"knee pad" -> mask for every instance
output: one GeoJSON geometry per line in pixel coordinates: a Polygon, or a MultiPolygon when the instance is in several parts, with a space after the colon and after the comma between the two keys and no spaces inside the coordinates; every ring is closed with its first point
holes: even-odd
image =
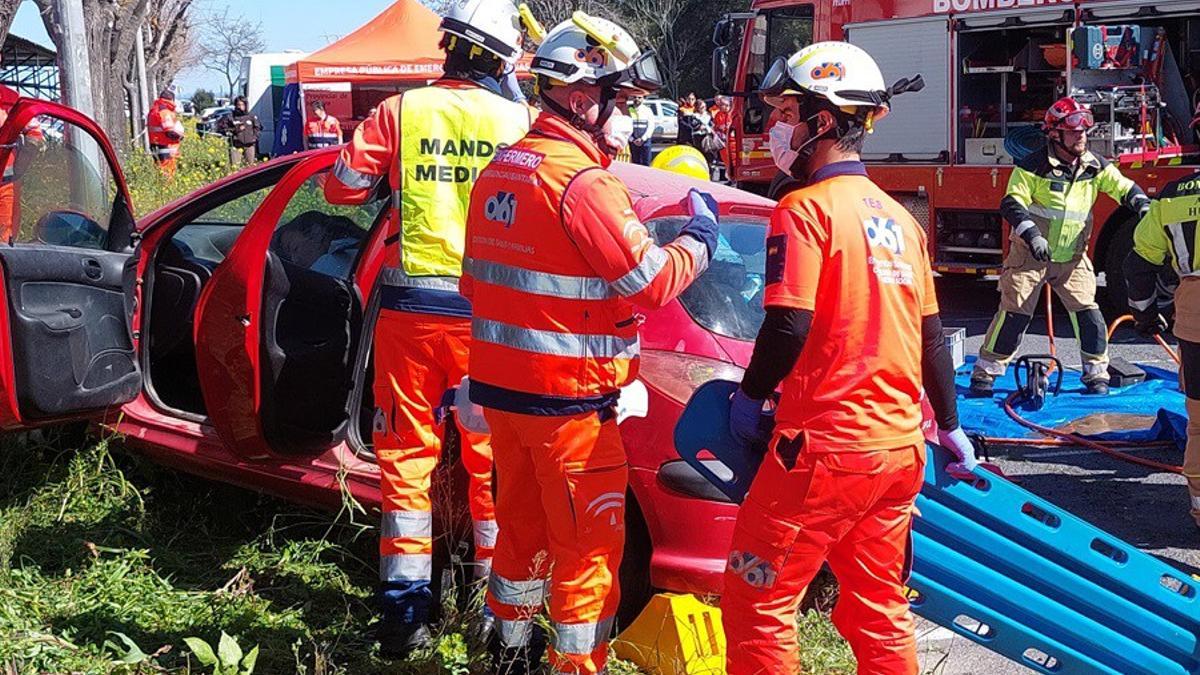
{"type": "Polygon", "coordinates": [[[1107,330],[1103,316],[1099,309],[1088,309],[1074,314],[1081,351],[1087,354],[1099,356],[1107,353],[1107,330]]]}
{"type": "Polygon", "coordinates": [[[1015,353],[1022,339],[1032,320],[1032,316],[1014,313],[1005,313],[1003,318],[986,348],[993,353],[1007,357],[1015,353]]]}

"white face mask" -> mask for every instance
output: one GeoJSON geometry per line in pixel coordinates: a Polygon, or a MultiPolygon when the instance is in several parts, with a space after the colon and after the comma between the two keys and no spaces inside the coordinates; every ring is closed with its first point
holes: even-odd
{"type": "Polygon", "coordinates": [[[605,123],[602,129],[604,149],[611,155],[619,154],[629,146],[634,130],[633,119],[616,111],[614,111],[605,123]]]}
{"type": "Polygon", "coordinates": [[[785,173],[791,175],[792,168],[799,156],[799,150],[792,147],[792,140],[799,125],[788,124],[781,121],[775,124],[769,131],[769,144],[771,155],[776,166],[785,173]]]}

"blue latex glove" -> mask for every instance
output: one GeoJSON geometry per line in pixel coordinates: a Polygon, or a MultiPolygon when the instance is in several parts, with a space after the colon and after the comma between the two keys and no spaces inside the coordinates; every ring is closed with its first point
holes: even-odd
{"type": "Polygon", "coordinates": [[[741,443],[747,446],[757,442],[764,442],[769,440],[769,434],[764,434],[764,428],[761,422],[763,415],[763,401],[749,398],[740,387],[731,397],[730,418],[729,424],[731,434],[741,443]]]}
{"type": "Polygon", "coordinates": [[[706,245],[710,263],[716,252],[718,243],[718,204],[713,196],[693,188],[689,192],[685,202],[690,219],[680,231],[680,236],[687,235],[692,237],[706,245]]]}
{"type": "Polygon", "coordinates": [[[506,98],[512,101],[520,103],[526,102],[526,98],[520,87],[515,68],[506,75],[501,77],[500,84],[501,94],[506,98]]]}

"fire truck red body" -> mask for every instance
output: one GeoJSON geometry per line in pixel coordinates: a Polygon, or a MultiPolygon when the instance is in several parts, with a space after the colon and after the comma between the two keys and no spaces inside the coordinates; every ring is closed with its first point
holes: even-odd
{"type": "MultiPolygon", "coordinates": [[[[1092,150],[1113,161],[1152,196],[1166,183],[1194,171],[1200,159],[1192,124],[1200,67],[1200,2],[1007,0],[755,0],[751,13],[728,15],[715,32],[714,81],[719,90],[737,93],[729,146],[730,176],[743,188],[764,191],[778,173],[769,155],[766,132],[774,120],[753,92],[771,62],[817,40],[848,40],[873,54],[889,82],[920,73],[927,88],[897,98],[892,114],[878,125],[864,152],[873,179],[904,203],[927,227],[934,266],[941,273],[993,274],[1000,270],[1009,230],[997,212],[1014,161],[1005,148],[1041,140],[1038,125],[1045,108],[1067,92],[1091,98],[1098,123],[1092,150]],[[1114,62],[1117,45],[1136,44],[1135,61],[1114,62]]],[[[1134,217],[1106,197],[1096,204],[1093,254],[1098,271],[1106,272],[1108,286],[1124,288],[1118,267],[1129,247],[1134,217]]]]}

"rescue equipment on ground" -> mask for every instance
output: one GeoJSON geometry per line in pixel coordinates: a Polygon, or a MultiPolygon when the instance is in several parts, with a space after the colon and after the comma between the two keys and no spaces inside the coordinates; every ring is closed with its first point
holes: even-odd
{"type": "MultiPolygon", "coordinates": [[[[1200,606],[1195,601],[1200,585],[1194,578],[997,475],[977,471],[975,481],[959,481],[943,469],[953,460],[949,453],[930,443],[924,486],[916,501],[910,602],[914,612],[1037,672],[1059,675],[1093,673],[1146,675],[1200,673],[1200,606]]],[[[729,396],[739,384],[717,380],[698,387],[676,427],[675,442],[680,456],[696,467],[691,458],[702,458],[719,470],[712,457],[745,465],[749,461],[727,451],[733,442],[728,430],[729,396]]],[[[723,492],[747,478],[698,469],[723,492]]]]}
{"type": "Polygon", "coordinates": [[[1014,364],[1014,378],[1017,390],[1022,394],[1023,401],[1031,410],[1039,410],[1044,406],[1047,394],[1051,393],[1056,396],[1060,393],[1063,377],[1063,366],[1057,357],[1047,354],[1022,355],[1014,364]],[[1050,378],[1052,374],[1056,375],[1054,386],[1050,386],[1050,378]]]}
{"type": "Polygon", "coordinates": [[[617,637],[613,644],[613,652],[620,658],[633,663],[643,670],[654,675],[725,675],[726,641],[722,626],[720,609],[707,605],[691,594],[660,593],[655,595],[634,622],[617,637]]]}

